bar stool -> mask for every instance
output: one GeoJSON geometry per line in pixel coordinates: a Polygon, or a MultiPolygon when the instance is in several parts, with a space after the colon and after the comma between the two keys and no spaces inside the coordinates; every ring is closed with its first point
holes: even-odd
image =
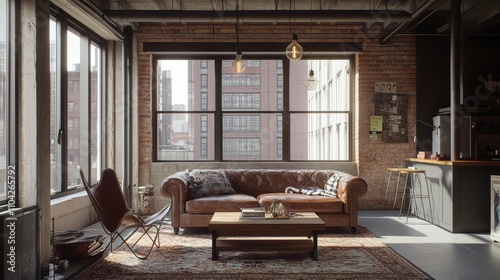
{"type": "MultiPolygon", "coordinates": [[[[391,179],[393,172],[398,172],[397,182],[396,187],[393,205],[393,211],[395,208],[398,194],[401,171],[403,170],[406,170],[408,168],[388,168],[389,172],[390,172],[386,189],[384,203],[384,207],[387,200],[387,198],[390,185],[391,179]]],[[[407,179],[408,174],[407,173],[405,178],[407,179]]],[[[405,181],[405,185],[406,187],[406,183],[405,181]]]]}
{"type": "Polygon", "coordinates": [[[431,222],[433,224],[432,204],[430,194],[430,190],[429,185],[427,180],[426,171],[424,170],[413,168],[405,168],[399,170],[400,173],[407,174],[407,179],[405,182],[405,186],[401,203],[400,216],[404,207],[404,201],[406,197],[406,190],[410,188],[410,195],[407,212],[406,223],[408,222],[408,218],[410,210],[411,210],[412,204],[416,204],[416,199],[420,198],[423,207],[424,206],[423,202],[423,198],[427,198],[429,202],[430,221],[426,216],[425,208],[423,211],[424,219],[431,222]],[[419,174],[423,174],[424,176],[426,186],[427,190],[427,194],[422,194],[422,185],[420,179],[419,174]],[[419,191],[417,195],[415,192],[415,190],[418,185],[419,191]],[[408,179],[410,180],[410,186],[407,185],[408,179]],[[415,180],[418,180],[418,184],[416,184],[415,180]]]}

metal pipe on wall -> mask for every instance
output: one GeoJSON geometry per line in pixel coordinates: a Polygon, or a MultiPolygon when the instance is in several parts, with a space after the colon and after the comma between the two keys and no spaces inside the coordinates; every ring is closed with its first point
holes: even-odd
{"type": "Polygon", "coordinates": [[[124,148],[123,185],[125,197],[129,206],[132,206],[132,178],[133,180],[132,171],[132,126],[133,122],[132,117],[132,64],[133,55],[132,53],[133,35],[133,29],[128,25],[124,30],[125,37],[123,47],[124,48],[123,55],[124,62],[123,66],[124,88],[123,92],[124,96],[124,148]]]}

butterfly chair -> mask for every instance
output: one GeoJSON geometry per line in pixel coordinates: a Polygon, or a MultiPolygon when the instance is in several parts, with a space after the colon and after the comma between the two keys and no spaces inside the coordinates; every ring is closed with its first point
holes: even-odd
{"type": "Polygon", "coordinates": [[[154,245],[158,248],[160,247],[159,232],[163,222],[170,210],[170,205],[165,206],[161,211],[144,219],[134,213],[128,208],[116,174],[113,169],[107,168],[102,171],[101,178],[99,182],[91,186],[86,179],[81,169],[80,175],[86,190],[103,228],[111,240],[106,247],[111,246],[111,252],[113,252],[113,244],[116,240],[120,244],[116,250],[120,250],[125,245],[132,251],[137,258],[146,259],[149,255],[154,245]],[[145,255],[139,254],[139,249],[134,248],[137,243],[146,236],[151,240],[152,244],[145,255]],[[140,235],[128,240],[139,230],[140,235]],[[155,234],[149,232],[156,230],[155,234]]]}

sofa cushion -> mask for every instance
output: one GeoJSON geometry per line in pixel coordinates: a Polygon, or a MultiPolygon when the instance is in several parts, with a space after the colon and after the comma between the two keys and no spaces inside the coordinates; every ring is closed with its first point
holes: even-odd
{"type": "Polygon", "coordinates": [[[239,212],[241,208],[250,208],[259,207],[259,204],[255,197],[249,195],[241,194],[231,194],[229,195],[220,195],[207,197],[203,197],[195,199],[189,200],[186,203],[186,212],[193,214],[202,214],[218,212],[239,212]]]}
{"type": "Polygon", "coordinates": [[[235,192],[231,185],[227,179],[224,172],[219,170],[193,170],[189,173],[189,177],[191,181],[190,188],[191,186],[193,198],[205,197],[210,196],[229,194],[234,194],[235,192]]]}
{"type": "Polygon", "coordinates": [[[309,211],[319,213],[344,213],[344,203],[339,199],[334,197],[320,196],[313,196],[301,194],[293,193],[268,193],[266,194],[262,194],[257,197],[260,206],[265,207],[269,207],[274,200],[281,200],[284,205],[288,207],[290,211],[309,211]]]}

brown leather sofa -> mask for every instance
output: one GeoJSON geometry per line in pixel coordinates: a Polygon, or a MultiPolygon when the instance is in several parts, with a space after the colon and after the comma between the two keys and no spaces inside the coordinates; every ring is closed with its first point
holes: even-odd
{"type": "Polygon", "coordinates": [[[313,211],[324,221],[327,227],[350,227],[354,234],[358,223],[358,197],[367,192],[367,183],[359,177],[333,170],[285,170],[263,169],[224,169],[226,177],[236,192],[235,194],[217,195],[193,199],[193,195],[190,187],[191,181],[188,170],[171,175],[163,181],[160,194],[171,199],[171,216],[174,232],[178,235],[179,228],[200,227],[207,227],[214,212],[225,212],[238,211],[242,208],[268,206],[276,199],[281,200],[292,212],[307,211],[313,211]],[[308,195],[296,193],[285,193],[285,189],[290,186],[304,188],[314,186],[324,188],[329,178],[335,174],[340,174],[337,189],[338,198],[319,195],[308,195]]]}

